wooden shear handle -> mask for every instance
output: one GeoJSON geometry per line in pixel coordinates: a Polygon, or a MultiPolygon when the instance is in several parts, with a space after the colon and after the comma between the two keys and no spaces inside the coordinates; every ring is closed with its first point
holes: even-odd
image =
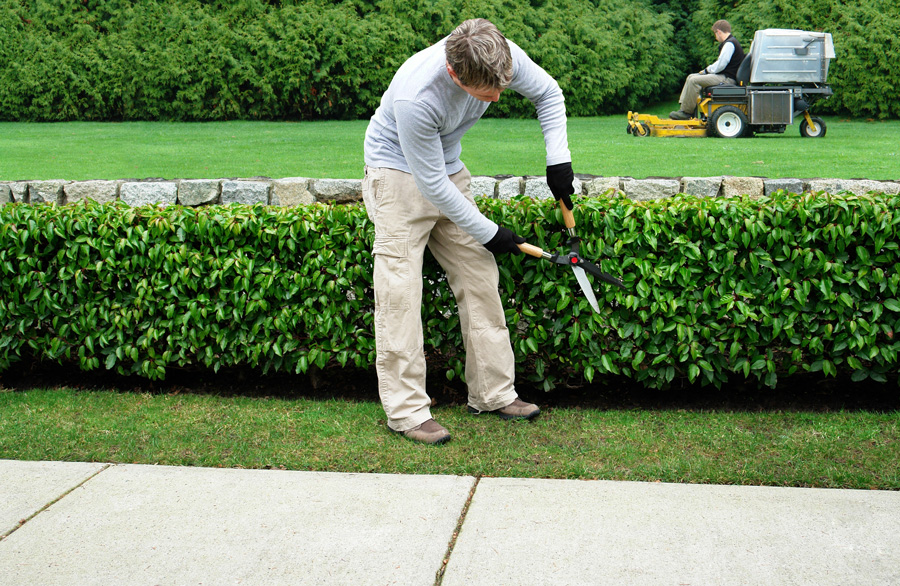
{"type": "Polygon", "coordinates": [[[518,244],[518,248],[524,253],[531,256],[538,258],[543,258],[543,250],[540,248],[534,245],[526,243],[521,243],[523,244],[518,244]]]}
{"type": "Polygon", "coordinates": [[[574,228],[575,224],[574,216],[573,211],[568,209],[562,200],[560,200],[559,204],[565,226],[570,230],[574,228]]]}

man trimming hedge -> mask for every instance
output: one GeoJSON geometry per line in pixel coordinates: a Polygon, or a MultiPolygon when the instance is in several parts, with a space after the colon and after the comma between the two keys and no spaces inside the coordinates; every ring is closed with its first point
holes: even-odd
{"type": "Polygon", "coordinates": [[[399,68],[369,124],[365,139],[365,174],[363,196],[368,214],[375,224],[374,263],[376,360],[379,392],[391,429],[424,444],[448,442],[451,434],[431,417],[430,401],[425,388],[425,360],[421,318],[422,264],[426,244],[445,271],[457,302],[465,349],[469,412],[494,413],[505,419],[530,419],[541,413],[537,406],[520,400],[514,388],[514,357],[498,291],[499,275],[494,255],[505,253],[521,254],[517,245],[525,240],[484,216],[478,209],[470,192],[470,174],[460,159],[462,137],[508,87],[534,102],[546,144],[548,183],[554,195],[571,209],[574,176],[568,147],[564,99],[558,83],[486,19],[466,21],[438,43],[414,55],[399,68]]]}

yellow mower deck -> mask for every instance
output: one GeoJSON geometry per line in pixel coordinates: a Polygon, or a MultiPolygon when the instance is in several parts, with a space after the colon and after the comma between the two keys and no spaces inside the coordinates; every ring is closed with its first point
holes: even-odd
{"type": "Polygon", "coordinates": [[[663,119],[656,116],[628,111],[628,131],[635,136],[641,137],[648,136],[671,137],[707,137],[707,123],[698,119],[683,120],[663,119]]]}

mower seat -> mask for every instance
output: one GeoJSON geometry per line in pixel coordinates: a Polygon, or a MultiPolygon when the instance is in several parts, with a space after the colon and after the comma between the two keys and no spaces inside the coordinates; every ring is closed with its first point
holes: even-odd
{"type": "Polygon", "coordinates": [[[737,74],[736,85],[729,84],[725,83],[705,88],[704,93],[707,97],[725,99],[737,97],[743,97],[747,95],[747,91],[745,86],[749,83],[751,67],[751,59],[749,53],[742,61],[738,69],[737,74]]]}
{"type": "Polygon", "coordinates": [[[703,90],[703,94],[708,97],[715,99],[732,99],[736,97],[745,97],[747,94],[747,89],[746,87],[727,84],[721,84],[716,86],[709,86],[703,90]]]}
{"type": "Polygon", "coordinates": [[[751,54],[746,54],[739,67],[736,74],[736,81],[738,85],[745,86],[750,83],[751,71],[751,54]]]}

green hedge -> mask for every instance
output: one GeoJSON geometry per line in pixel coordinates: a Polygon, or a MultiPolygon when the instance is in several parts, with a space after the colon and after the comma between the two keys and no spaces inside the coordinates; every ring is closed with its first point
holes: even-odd
{"type": "Polygon", "coordinates": [[[0,54],[6,66],[0,70],[0,119],[49,121],[66,120],[189,120],[358,118],[371,114],[394,69],[404,61],[399,50],[415,41],[399,20],[389,16],[364,21],[351,6],[306,4],[273,8],[260,1],[227,3],[227,7],[193,1],[149,2],[89,2],[35,3],[30,10],[24,7],[0,9],[0,54]]]}
{"type": "Polygon", "coordinates": [[[302,372],[312,363],[323,366],[331,360],[363,366],[372,362],[370,293],[371,257],[358,234],[364,231],[364,218],[352,207],[315,207],[292,210],[260,207],[146,208],[91,204],[60,207],[11,204],[0,210],[0,282],[5,293],[0,311],[0,369],[23,357],[77,362],[83,369],[104,368],[155,378],[164,376],[167,367],[192,365],[215,369],[238,365],[302,372]]]}
{"type": "MultiPolygon", "coordinates": [[[[900,196],[777,195],[757,200],[676,198],[644,203],[621,199],[579,199],[576,212],[585,257],[599,259],[604,271],[623,276],[628,292],[594,283],[603,313],[594,315],[568,269],[525,256],[500,258],[501,285],[520,378],[553,386],[603,380],[606,374],[621,375],[658,389],[680,381],[719,385],[737,374],[773,387],[780,378],[811,371],[881,381],[897,378],[899,344],[894,335],[900,325],[900,196]]],[[[350,365],[370,369],[374,361],[371,227],[361,206],[280,208],[234,206],[143,208],[88,203],[69,206],[7,204],[0,213],[0,372],[16,361],[48,360],[157,378],[176,367],[210,369],[237,366],[302,373],[311,366],[350,365]]],[[[429,258],[424,282],[434,284],[424,303],[426,349],[434,367],[445,368],[448,377],[462,376],[462,345],[453,298],[438,266],[429,258]]],[[[486,213],[549,251],[564,247],[559,215],[552,201],[479,201],[486,213]]]]}
{"type": "MultiPolygon", "coordinates": [[[[597,8],[591,0],[561,0],[553,3],[483,0],[401,0],[326,2],[267,2],[263,0],[212,2],[189,0],[17,2],[6,0],[0,6],[0,120],[107,120],[356,119],[371,116],[397,67],[413,53],[440,39],[467,17],[489,16],[562,82],[571,115],[586,116],[619,111],[672,92],[678,81],[678,52],[671,50],[672,27],[668,16],[627,0],[612,0],[597,8]]],[[[533,115],[533,106],[511,94],[490,110],[493,116],[533,115]]]]}
{"type": "MultiPolygon", "coordinates": [[[[600,114],[619,113],[665,96],[680,87],[679,72],[683,60],[679,52],[672,50],[673,27],[669,13],[658,11],[648,4],[626,0],[557,0],[553,2],[513,0],[383,0],[367,4],[366,18],[376,18],[386,14],[403,15],[404,23],[416,33],[421,49],[448,34],[461,22],[469,18],[482,17],[493,21],[506,36],[518,44],[559,82],[565,94],[568,113],[573,116],[592,116],[600,114]]],[[[508,92],[487,114],[491,116],[533,116],[534,107],[523,98],[508,92]]]]}
{"type": "MultiPolygon", "coordinates": [[[[2,0],[0,8],[0,120],[116,120],[353,119],[370,117],[396,68],[409,56],[447,34],[466,17],[488,17],[561,82],[570,116],[617,114],[677,95],[685,76],[714,60],[717,48],[709,27],[719,17],[731,20],[737,37],[748,47],[754,32],[763,28],[796,28],[832,32],[837,52],[829,77],[836,96],[816,108],[820,111],[883,118],[900,116],[900,70],[893,66],[900,57],[900,6],[892,0],[805,0],[789,3],[735,3],[722,0],[431,0],[239,0],[232,2],[201,0],[2,0]]],[[[490,116],[531,116],[534,108],[511,93],[490,109],[490,116]]]]}

